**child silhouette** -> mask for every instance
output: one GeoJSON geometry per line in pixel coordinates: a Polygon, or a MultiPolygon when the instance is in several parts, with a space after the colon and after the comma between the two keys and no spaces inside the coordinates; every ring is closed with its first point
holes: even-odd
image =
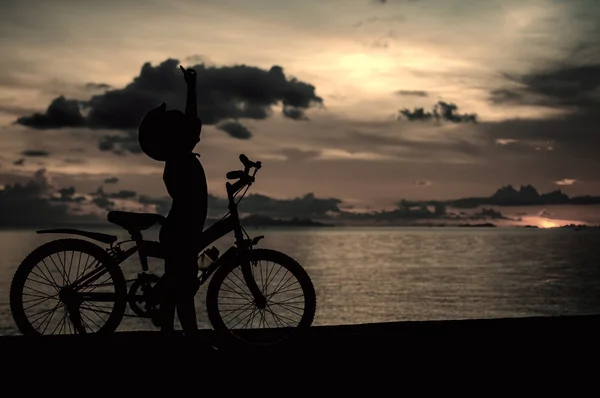
{"type": "Polygon", "coordinates": [[[167,110],[164,102],[146,114],[140,125],[139,132],[139,141],[143,151],[153,159],[165,162],[163,180],[168,193],[172,199],[172,204],[165,222],[161,228],[159,237],[165,261],[165,269],[159,314],[159,321],[162,332],[174,332],[174,317],[176,311],[185,335],[194,334],[198,331],[194,298],[197,288],[197,268],[199,241],[207,216],[207,203],[208,191],[205,173],[197,155],[193,151],[200,138],[202,124],[197,115],[196,84],[196,72],[192,69],[185,69],[180,65],[187,87],[187,97],[185,114],[177,110],[167,110]]]}

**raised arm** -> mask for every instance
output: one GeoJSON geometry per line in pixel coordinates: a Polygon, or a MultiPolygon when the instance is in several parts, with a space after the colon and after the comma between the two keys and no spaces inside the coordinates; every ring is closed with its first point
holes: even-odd
{"type": "Polygon", "coordinates": [[[191,122],[196,122],[197,118],[197,107],[196,84],[197,80],[196,77],[197,75],[195,70],[191,69],[184,69],[183,66],[179,66],[183,73],[185,81],[187,85],[187,93],[185,113],[186,119],[191,122]]]}

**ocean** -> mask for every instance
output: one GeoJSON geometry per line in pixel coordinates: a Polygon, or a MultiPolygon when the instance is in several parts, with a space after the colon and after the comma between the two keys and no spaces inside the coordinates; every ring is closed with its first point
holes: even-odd
{"type": "MultiPolygon", "coordinates": [[[[568,315],[600,313],[600,230],[498,228],[336,227],[332,228],[278,228],[246,229],[251,236],[265,235],[258,246],[278,250],[291,256],[304,266],[313,281],[317,295],[317,309],[314,325],[357,324],[375,322],[568,315]]],[[[19,334],[9,309],[9,289],[15,270],[28,253],[42,243],[66,235],[37,235],[34,230],[0,230],[0,335],[19,334]]],[[[155,330],[148,319],[126,316],[118,330],[155,330]]],[[[199,327],[210,328],[204,305],[207,282],[199,291],[196,297],[199,327]]],[[[135,256],[122,265],[127,277],[135,277],[141,270],[135,256]]],[[[233,237],[228,235],[217,242],[216,247],[222,250],[233,243],[233,237]]],[[[100,229],[106,233],[113,233],[124,239],[129,238],[119,229],[100,229]]],[[[154,272],[160,273],[162,264],[156,259],[149,264],[154,272]]],[[[156,239],[157,229],[146,232],[145,238],[156,239]]]]}

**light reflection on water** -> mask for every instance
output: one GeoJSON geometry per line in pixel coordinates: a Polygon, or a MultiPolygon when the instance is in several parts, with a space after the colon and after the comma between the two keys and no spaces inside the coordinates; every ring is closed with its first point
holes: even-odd
{"type": "MultiPolygon", "coordinates": [[[[304,229],[247,229],[251,236],[266,235],[258,246],[279,250],[293,257],[305,267],[315,284],[318,303],[315,325],[326,325],[406,320],[449,319],[600,313],[600,232],[594,231],[515,229],[413,228],[308,228],[304,229]]],[[[0,335],[17,333],[9,310],[8,299],[10,281],[18,264],[33,248],[46,241],[63,235],[38,235],[28,230],[12,231],[0,231],[0,335]]],[[[149,320],[126,318],[120,329],[154,329],[149,320]]],[[[200,327],[209,327],[204,308],[205,285],[199,292],[197,299],[200,327]]],[[[135,256],[123,265],[127,277],[134,277],[141,269],[135,256]]],[[[215,244],[222,251],[232,243],[232,236],[227,236],[215,244]]],[[[161,274],[161,263],[155,260],[150,265],[153,271],[161,274]]],[[[124,238],[128,237],[119,230],[104,230],[124,238]]],[[[157,229],[147,233],[147,238],[156,239],[157,229]]]]}

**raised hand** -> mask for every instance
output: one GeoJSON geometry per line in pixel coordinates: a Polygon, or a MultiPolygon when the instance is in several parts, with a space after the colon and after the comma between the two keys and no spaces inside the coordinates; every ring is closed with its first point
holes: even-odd
{"type": "Polygon", "coordinates": [[[190,85],[195,85],[196,81],[197,74],[195,70],[190,68],[186,69],[182,66],[180,64],[180,68],[184,75],[184,79],[187,84],[190,85]]]}

